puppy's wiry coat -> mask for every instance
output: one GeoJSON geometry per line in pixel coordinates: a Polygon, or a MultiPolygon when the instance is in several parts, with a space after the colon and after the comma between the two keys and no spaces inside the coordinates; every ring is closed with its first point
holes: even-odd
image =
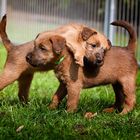
{"type": "MultiPolygon", "coordinates": [[[[92,53],[88,53],[84,60],[85,64],[85,67],[81,67],[75,63],[72,53],[65,47],[61,50],[59,56],[53,53],[55,57],[64,57],[64,60],[58,65],[53,68],[60,82],[59,87],[54,96],[50,105],[50,108],[56,108],[64,97],[68,94],[67,105],[67,111],[72,112],[76,110],[78,104],[81,88],[87,88],[101,85],[112,84],[115,94],[116,99],[114,105],[110,108],[106,109],[106,111],[111,111],[115,109],[119,110],[121,114],[125,114],[133,109],[136,101],[135,89],[135,85],[137,70],[137,63],[135,57],[136,42],[137,42],[136,38],[136,34],[134,30],[128,22],[122,21],[117,21],[112,23],[113,25],[120,26],[126,28],[130,35],[128,46],[124,48],[120,47],[112,47],[106,54],[104,58],[104,66],[98,67],[92,63],[92,53]],[[121,111],[122,105],[123,107],[121,111]]],[[[42,60],[41,55],[46,53],[39,51],[39,44],[37,43],[33,52],[29,53],[27,56],[27,60],[31,65],[42,66],[50,64],[50,62],[48,63],[49,56],[47,54],[42,60]]],[[[47,49],[52,46],[48,46],[48,41],[41,42],[47,49]]],[[[47,53],[52,53],[51,51],[47,53]]],[[[81,34],[84,35],[84,32],[81,34]]]]}

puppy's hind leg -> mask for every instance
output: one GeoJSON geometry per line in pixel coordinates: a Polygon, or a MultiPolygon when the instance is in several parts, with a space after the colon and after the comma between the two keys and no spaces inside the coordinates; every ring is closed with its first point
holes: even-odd
{"type": "Polygon", "coordinates": [[[26,103],[27,103],[28,99],[29,91],[31,83],[33,78],[33,74],[23,74],[23,76],[22,74],[18,80],[19,89],[18,96],[20,101],[26,103]]]}
{"type": "Polygon", "coordinates": [[[3,71],[0,75],[0,90],[2,90],[4,88],[18,79],[21,73],[20,71],[19,71],[14,67],[11,68],[11,67],[6,66],[3,71]]]}
{"type": "Polygon", "coordinates": [[[115,94],[115,101],[114,108],[118,110],[120,113],[122,111],[122,107],[124,102],[125,94],[124,96],[122,85],[119,83],[117,83],[113,85],[113,87],[115,94]]]}
{"type": "Polygon", "coordinates": [[[50,109],[56,109],[57,108],[59,104],[66,95],[67,93],[66,85],[61,82],[54,96],[53,97],[51,102],[49,106],[50,109]]]}
{"type": "Polygon", "coordinates": [[[117,82],[118,83],[116,83],[112,85],[115,93],[115,104],[108,108],[106,108],[102,111],[107,112],[111,112],[115,111],[116,108],[119,112],[121,112],[123,103],[124,101],[124,97],[123,90],[121,84],[117,82]]]}
{"type": "Polygon", "coordinates": [[[135,87],[135,80],[133,79],[127,79],[123,81],[123,84],[122,84],[125,97],[124,104],[123,105],[123,109],[121,113],[119,114],[123,114],[121,115],[126,114],[129,112],[133,110],[131,109],[133,109],[136,102],[135,87]]]}

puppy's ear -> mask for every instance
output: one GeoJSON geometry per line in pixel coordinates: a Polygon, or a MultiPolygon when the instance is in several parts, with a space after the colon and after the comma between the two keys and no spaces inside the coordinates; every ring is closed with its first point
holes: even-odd
{"type": "Polygon", "coordinates": [[[66,42],[65,38],[62,37],[58,35],[55,35],[51,37],[50,40],[52,44],[52,47],[54,51],[56,54],[60,54],[64,47],[65,47],[66,43],[66,42]]]}
{"type": "Polygon", "coordinates": [[[6,30],[7,17],[5,14],[2,18],[1,22],[0,23],[0,30],[1,32],[5,32],[6,30]]]}
{"type": "Polygon", "coordinates": [[[39,37],[40,33],[34,38],[37,39],[39,37]]]}
{"type": "Polygon", "coordinates": [[[81,33],[82,39],[85,41],[90,38],[93,34],[97,34],[97,32],[92,30],[93,29],[91,29],[87,27],[83,27],[83,29],[81,33]]]}
{"type": "Polygon", "coordinates": [[[106,49],[109,50],[112,46],[112,44],[110,40],[108,38],[107,40],[109,48],[106,49]]]}

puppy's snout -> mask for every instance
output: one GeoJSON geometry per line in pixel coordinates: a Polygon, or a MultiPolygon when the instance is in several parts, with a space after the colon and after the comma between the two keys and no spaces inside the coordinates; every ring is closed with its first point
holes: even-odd
{"type": "Polygon", "coordinates": [[[102,47],[101,50],[102,53],[106,52],[105,51],[104,47],[102,47]]]}
{"type": "Polygon", "coordinates": [[[30,61],[32,57],[31,53],[29,53],[28,55],[27,53],[26,60],[28,63],[30,61]]]}
{"type": "Polygon", "coordinates": [[[101,54],[97,53],[96,56],[96,64],[98,65],[102,65],[103,61],[103,56],[102,58],[101,54]]]}

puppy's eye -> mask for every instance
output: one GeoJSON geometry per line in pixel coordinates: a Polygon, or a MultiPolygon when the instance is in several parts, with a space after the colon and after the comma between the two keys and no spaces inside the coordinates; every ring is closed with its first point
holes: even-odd
{"type": "Polygon", "coordinates": [[[39,46],[40,50],[44,51],[47,50],[46,47],[40,44],[39,46]]]}
{"type": "Polygon", "coordinates": [[[91,44],[91,45],[94,49],[96,46],[96,44],[91,44]]]}

